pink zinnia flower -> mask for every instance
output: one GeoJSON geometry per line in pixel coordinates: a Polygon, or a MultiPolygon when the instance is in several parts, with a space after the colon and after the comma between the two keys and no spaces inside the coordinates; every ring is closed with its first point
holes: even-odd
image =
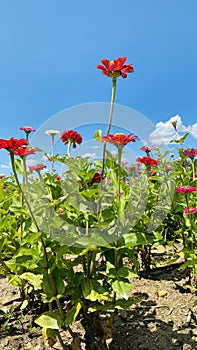
{"type": "Polygon", "coordinates": [[[173,170],[173,166],[169,165],[167,165],[166,170],[168,171],[172,171],[173,170]]]}
{"type": "Polygon", "coordinates": [[[186,150],[183,150],[183,153],[185,156],[193,158],[194,157],[197,155],[197,149],[193,148],[190,149],[190,148],[186,150]]]}
{"type": "Polygon", "coordinates": [[[192,186],[181,186],[177,188],[176,189],[175,191],[181,194],[185,194],[191,192],[196,191],[196,188],[192,186]]]}
{"type": "Polygon", "coordinates": [[[43,164],[38,164],[34,166],[30,166],[29,169],[29,171],[39,171],[44,169],[45,168],[47,167],[43,164]]]}
{"type": "Polygon", "coordinates": [[[58,211],[59,214],[63,214],[65,211],[65,210],[60,208],[58,211]]]}
{"type": "Polygon", "coordinates": [[[35,132],[35,129],[30,126],[24,126],[19,128],[21,129],[19,130],[22,130],[29,134],[32,132],[35,132]]]}
{"type": "Polygon", "coordinates": [[[185,214],[193,214],[197,213],[197,208],[195,208],[191,206],[190,207],[188,211],[188,208],[185,208],[184,211],[185,214]]]}
{"type": "Polygon", "coordinates": [[[156,147],[153,146],[144,146],[140,147],[140,150],[145,151],[143,152],[149,153],[156,147]]]}

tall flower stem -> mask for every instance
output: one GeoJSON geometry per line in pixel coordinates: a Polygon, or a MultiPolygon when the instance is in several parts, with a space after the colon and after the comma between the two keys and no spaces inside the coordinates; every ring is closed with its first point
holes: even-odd
{"type": "MultiPolygon", "coordinates": [[[[16,170],[14,157],[14,153],[12,152],[10,152],[10,156],[11,164],[14,176],[19,189],[22,195],[22,197],[27,206],[33,221],[35,225],[38,232],[40,232],[41,231],[39,227],[36,219],[34,215],[29,202],[23,190],[19,181],[18,176],[16,170]]],[[[42,237],[42,235],[40,238],[42,245],[46,262],[46,273],[48,274],[52,290],[54,297],[58,296],[57,295],[57,291],[54,279],[52,273],[49,273],[49,262],[46,248],[45,243],[42,237]]],[[[56,302],[59,312],[61,316],[62,320],[64,320],[64,312],[58,298],[56,298],[56,302]]]]}
{"type": "MultiPolygon", "coordinates": [[[[118,187],[117,200],[117,204],[118,216],[121,215],[121,182],[121,163],[123,147],[124,146],[120,145],[118,147],[118,187]]],[[[117,239],[114,243],[115,247],[114,252],[114,265],[116,270],[118,270],[119,259],[118,252],[118,246],[119,228],[117,223],[117,239]]],[[[113,298],[113,302],[115,306],[116,300],[116,292],[114,292],[113,298]]]]}
{"type": "MultiPolygon", "coordinates": [[[[112,78],[112,88],[111,101],[110,110],[108,126],[107,130],[107,134],[109,134],[111,129],[112,122],[113,116],[114,107],[116,92],[116,88],[117,78],[112,78]]],[[[106,146],[106,142],[104,142],[103,151],[102,169],[102,174],[104,173],[105,161],[106,146]]]]}
{"type": "MultiPolygon", "coordinates": [[[[114,107],[116,92],[116,88],[117,78],[112,78],[112,88],[111,101],[110,110],[108,126],[107,131],[107,135],[110,132],[112,123],[114,107]]],[[[102,163],[102,167],[101,171],[102,177],[103,177],[105,165],[106,155],[106,142],[104,142],[103,148],[102,163]]],[[[97,214],[101,213],[100,212],[101,206],[101,198],[98,203],[97,210],[97,214]]],[[[102,188],[102,180],[100,184],[101,190],[102,188]]]]}
{"type": "Polygon", "coordinates": [[[67,149],[67,153],[68,157],[70,157],[70,153],[71,141],[69,139],[67,149]]]}
{"type": "MultiPolygon", "coordinates": [[[[55,135],[53,134],[51,135],[52,139],[52,148],[51,155],[53,159],[54,156],[54,139],[55,135]]],[[[51,172],[53,172],[54,168],[54,161],[52,158],[51,165],[51,172]]]]}
{"type": "Polygon", "coordinates": [[[14,154],[11,152],[10,151],[10,156],[11,164],[14,176],[19,189],[22,195],[22,197],[27,206],[33,221],[36,227],[38,232],[40,231],[39,227],[36,220],[31,208],[31,207],[27,198],[23,190],[19,181],[18,176],[16,170],[14,158],[14,154]]]}

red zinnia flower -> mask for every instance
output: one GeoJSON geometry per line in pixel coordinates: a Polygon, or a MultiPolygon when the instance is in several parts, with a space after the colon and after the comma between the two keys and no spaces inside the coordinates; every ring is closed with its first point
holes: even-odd
{"type": "Polygon", "coordinates": [[[0,149],[5,149],[10,152],[13,151],[11,152],[18,150],[18,148],[20,148],[24,146],[26,146],[28,145],[28,141],[23,138],[19,139],[16,139],[12,137],[13,138],[7,139],[0,139],[0,149]]]}
{"type": "Polygon", "coordinates": [[[192,186],[181,186],[179,187],[175,190],[175,191],[181,194],[185,194],[193,191],[196,191],[196,188],[192,186]]]}
{"type": "Polygon", "coordinates": [[[188,211],[188,208],[185,208],[184,211],[185,214],[193,214],[197,213],[197,208],[195,208],[191,206],[190,207],[188,211]]]}
{"type": "Polygon", "coordinates": [[[153,167],[157,165],[158,163],[159,165],[159,160],[156,160],[150,157],[146,156],[142,157],[138,157],[136,160],[136,162],[143,163],[141,164],[150,165],[148,166],[153,167]]]}
{"type": "Polygon", "coordinates": [[[130,142],[135,142],[138,138],[139,137],[132,135],[134,134],[128,134],[130,135],[126,136],[122,133],[117,133],[114,135],[110,134],[106,134],[108,135],[102,137],[102,141],[107,142],[116,146],[117,147],[122,147],[130,142]]]}
{"type": "Polygon", "coordinates": [[[96,68],[101,69],[103,74],[112,78],[116,78],[120,76],[121,76],[124,78],[128,77],[126,73],[133,73],[134,71],[134,69],[132,65],[130,64],[124,65],[125,61],[126,61],[126,57],[121,57],[123,58],[119,58],[116,60],[109,61],[108,59],[102,59],[101,61],[103,65],[100,64],[96,66],[96,68]]]}
{"type": "Polygon", "coordinates": [[[64,131],[61,136],[61,139],[62,141],[65,145],[69,143],[73,143],[73,148],[76,148],[76,143],[79,144],[81,144],[82,140],[82,136],[78,133],[77,132],[72,130],[67,130],[69,131],[64,131]]]}
{"type": "Polygon", "coordinates": [[[56,176],[55,179],[56,181],[60,181],[61,179],[61,177],[60,176],[56,176]]]}
{"type": "Polygon", "coordinates": [[[29,171],[39,171],[44,169],[45,168],[47,167],[43,164],[38,164],[34,166],[30,166],[29,169],[29,171]]]}
{"type": "Polygon", "coordinates": [[[193,158],[194,157],[197,155],[197,149],[191,148],[190,150],[190,148],[186,150],[183,150],[183,153],[185,156],[193,158]]]}
{"type": "Polygon", "coordinates": [[[31,148],[27,149],[29,148],[17,148],[19,149],[14,152],[15,156],[18,156],[23,157],[31,154],[35,154],[36,150],[35,148],[29,149],[31,148]]]}

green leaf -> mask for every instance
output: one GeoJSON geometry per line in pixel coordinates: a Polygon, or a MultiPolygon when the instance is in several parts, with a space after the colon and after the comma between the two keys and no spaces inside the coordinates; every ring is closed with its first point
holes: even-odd
{"type": "Polygon", "coordinates": [[[29,302],[27,301],[29,300],[24,300],[20,308],[20,310],[23,310],[27,307],[29,302]]]}
{"type": "Polygon", "coordinates": [[[34,273],[30,272],[27,272],[23,273],[20,277],[20,278],[25,280],[29,282],[35,289],[41,289],[42,279],[43,281],[43,276],[41,275],[35,275],[34,273]]]}
{"type": "Polygon", "coordinates": [[[170,143],[183,143],[186,138],[190,133],[188,133],[184,134],[181,138],[175,140],[171,140],[170,143]]]}
{"type": "Polygon", "coordinates": [[[148,235],[138,232],[131,232],[133,233],[126,234],[123,236],[125,241],[125,245],[128,246],[132,246],[141,245],[153,242],[155,238],[153,235],[148,235]]]}
{"type": "Polygon", "coordinates": [[[126,267],[121,267],[117,272],[117,276],[124,278],[133,278],[138,276],[137,273],[136,273],[128,268],[126,267]]]}
{"type": "Polygon", "coordinates": [[[54,312],[50,311],[52,312],[45,312],[34,322],[40,326],[44,328],[59,329],[63,325],[63,321],[62,321],[61,317],[58,312],[54,312]]]}
{"type": "Polygon", "coordinates": [[[84,280],[83,294],[85,298],[92,301],[108,299],[107,295],[107,291],[102,287],[98,281],[90,279],[85,279],[87,280],[84,280]]]}
{"type": "Polygon", "coordinates": [[[192,260],[188,260],[179,267],[181,268],[185,268],[189,266],[196,265],[197,263],[197,259],[190,259],[192,260]]]}
{"type": "Polygon", "coordinates": [[[58,340],[57,339],[57,331],[53,329],[47,328],[43,328],[42,330],[42,334],[43,338],[48,339],[52,339],[54,341],[58,340]]]}
{"type": "Polygon", "coordinates": [[[81,308],[81,303],[79,302],[75,305],[66,313],[65,324],[68,325],[72,324],[75,320],[81,308]]]}
{"type": "Polygon", "coordinates": [[[118,296],[122,297],[127,300],[128,300],[128,296],[132,288],[132,284],[131,283],[119,280],[114,280],[116,281],[112,282],[112,286],[113,290],[117,293],[118,296]]]}
{"type": "Polygon", "coordinates": [[[95,131],[94,136],[94,140],[100,142],[102,142],[102,131],[103,130],[99,129],[95,131]]]}

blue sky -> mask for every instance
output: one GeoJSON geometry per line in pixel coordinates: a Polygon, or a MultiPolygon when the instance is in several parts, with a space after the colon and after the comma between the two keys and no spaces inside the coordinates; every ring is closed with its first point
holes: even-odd
{"type": "MultiPolygon", "coordinates": [[[[102,0],[98,1],[84,0],[71,1],[61,0],[1,0],[0,5],[0,41],[1,45],[0,66],[0,105],[1,127],[0,138],[19,137],[23,136],[19,128],[24,125],[30,125],[37,129],[51,117],[62,110],[80,104],[96,102],[109,102],[111,93],[111,79],[104,76],[95,68],[101,58],[113,59],[118,57],[127,56],[127,62],[133,64],[135,72],[129,75],[127,79],[118,78],[116,102],[136,110],[143,114],[155,125],[160,122],[166,123],[173,116],[179,114],[181,118],[182,131],[189,126],[193,126],[197,121],[197,105],[196,101],[197,81],[197,51],[196,47],[197,29],[196,15],[197,11],[197,0],[135,0],[126,0],[122,2],[115,0],[102,0]]],[[[6,161],[5,153],[1,150],[0,157],[0,164],[6,161]]],[[[192,138],[188,141],[194,148],[196,144],[196,138],[192,138]]],[[[0,168],[0,172],[4,172],[4,168],[0,168]]]]}

